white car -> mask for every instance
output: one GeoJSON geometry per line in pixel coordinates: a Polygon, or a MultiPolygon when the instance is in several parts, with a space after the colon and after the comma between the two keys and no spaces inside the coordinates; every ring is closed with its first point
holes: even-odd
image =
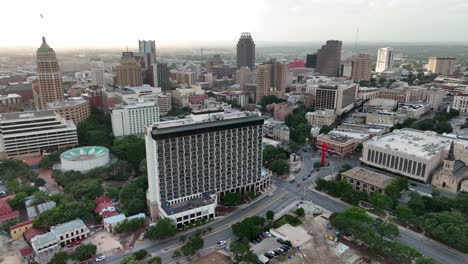
{"type": "Polygon", "coordinates": [[[226,241],[222,240],[218,242],[217,245],[218,247],[222,247],[226,245],[226,241]]]}
{"type": "Polygon", "coordinates": [[[270,197],[274,194],[271,192],[267,195],[270,197]]]}
{"type": "Polygon", "coordinates": [[[266,231],[265,233],[264,231],[264,235],[268,237],[271,237],[272,236],[270,232],[266,231]]]}
{"type": "Polygon", "coordinates": [[[95,259],[95,262],[100,262],[106,260],[106,256],[102,255],[104,256],[100,256],[95,259]]]}

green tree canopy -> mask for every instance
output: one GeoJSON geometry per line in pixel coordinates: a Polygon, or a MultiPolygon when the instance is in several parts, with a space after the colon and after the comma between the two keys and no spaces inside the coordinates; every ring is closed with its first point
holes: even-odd
{"type": "Polygon", "coordinates": [[[237,193],[228,193],[224,195],[222,199],[225,205],[230,206],[235,206],[240,204],[241,198],[239,194],[237,193]]]}
{"type": "Polygon", "coordinates": [[[274,211],[268,210],[266,213],[266,219],[271,222],[272,221],[273,221],[275,215],[274,211]]]}
{"type": "Polygon", "coordinates": [[[56,253],[55,253],[51,259],[48,263],[49,264],[66,264],[68,259],[69,259],[69,255],[64,251],[60,251],[56,253]]]}
{"type": "Polygon", "coordinates": [[[168,238],[174,236],[177,232],[177,228],[175,224],[171,219],[167,218],[163,218],[159,220],[158,220],[155,225],[149,228],[149,230],[145,233],[145,237],[146,237],[151,240],[160,240],[168,238]]]}
{"type": "Polygon", "coordinates": [[[76,249],[71,256],[72,256],[72,258],[77,260],[82,261],[89,259],[95,255],[96,253],[97,248],[96,245],[92,244],[80,244],[76,249]]]}
{"type": "Polygon", "coordinates": [[[258,257],[250,250],[250,246],[247,244],[241,242],[235,241],[231,243],[230,248],[230,249],[234,256],[234,262],[237,263],[257,263],[258,259],[258,257]]]}
{"type": "Polygon", "coordinates": [[[268,169],[272,171],[274,173],[278,175],[283,175],[288,172],[289,168],[289,165],[287,160],[275,160],[269,164],[268,169]]]}

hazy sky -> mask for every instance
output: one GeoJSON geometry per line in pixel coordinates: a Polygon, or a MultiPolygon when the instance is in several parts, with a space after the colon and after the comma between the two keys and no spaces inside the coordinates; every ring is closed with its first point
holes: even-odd
{"type": "Polygon", "coordinates": [[[328,39],[338,39],[346,41],[354,41],[357,27],[359,27],[359,41],[398,42],[468,42],[468,0],[135,0],[131,1],[125,0],[0,0],[1,13],[0,18],[0,46],[39,46],[42,34],[46,36],[52,47],[109,46],[119,47],[136,46],[138,39],[154,39],[158,45],[188,44],[193,43],[234,44],[243,31],[251,32],[256,41],[300,42],[307,41],[324,41],[328,39]],[[40,18],[41,12],[45,18],[40,18]]]}

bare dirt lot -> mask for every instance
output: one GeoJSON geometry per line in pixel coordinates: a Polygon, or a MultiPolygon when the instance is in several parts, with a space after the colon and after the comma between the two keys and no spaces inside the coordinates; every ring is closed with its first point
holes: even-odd
{"type": "Polygon", "coordinates": [[[230,258],[219,252],[215,251],[215,252],[210,253],[207,255],[203,256],[196,260],[190,263],[197,264],[233,264],[233,263],[230,259],[230,258]]]}

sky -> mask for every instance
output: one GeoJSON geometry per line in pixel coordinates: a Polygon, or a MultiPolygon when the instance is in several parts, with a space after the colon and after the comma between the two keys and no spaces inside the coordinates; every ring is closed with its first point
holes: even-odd
{"type": "Polygon", "coordinates": [[[174,0],[79,0],[0,0],[1,13],[0,18],[0,47],[39,46],[44,34],[52,47],[115,47],[136,46],[138,39],[154,39],[158,46],[169,46],[197,44],[221,44],[234,45],[242,32],[250,32],[256,42],[323,42],[329,39],[337,39],[354,43],[357,29],[360,42],[468,42],[468,0],[174,0]]]}

